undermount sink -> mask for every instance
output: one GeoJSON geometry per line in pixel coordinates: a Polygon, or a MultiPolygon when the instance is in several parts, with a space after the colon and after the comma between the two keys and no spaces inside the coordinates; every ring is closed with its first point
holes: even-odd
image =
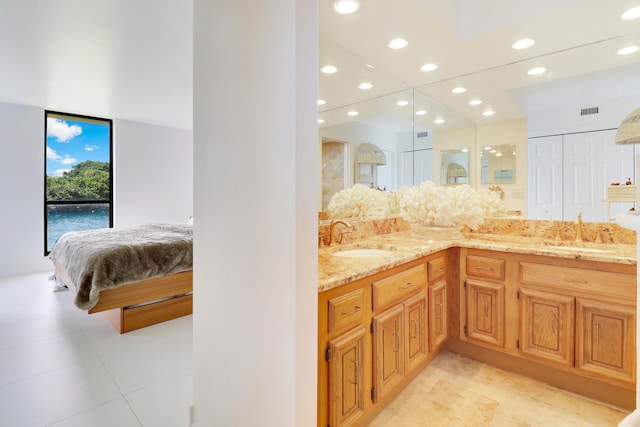
{"type": "Polygon", "coordinates": [[[357,249],[351,249],[343,250],[332,253],[333,256],[343,257],[360,258],[365,258],[384,257],[392,255],[392,251],[391,250],[375,248],[359,248],[357,249]]]}

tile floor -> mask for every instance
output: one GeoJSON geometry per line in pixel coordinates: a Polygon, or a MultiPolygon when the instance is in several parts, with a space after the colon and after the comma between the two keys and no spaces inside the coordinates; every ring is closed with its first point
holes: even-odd
{"type": "Polygon", "coordinates": [[[71,291],[53,292],[54,284],[47,280],[47,273],[0,279],[0,426],[5,427],[134,427],[180,427],[188,425],[188,407],[192,400],[192,320],[189,316],[121,335],[100,315],[89,315],[73,306],[71,291]]]}
{"type": "MultiPolygon", "coordinates": [[[[189,316],[121,335],[100,315],[90,316],[73,306],[71,291],[53,292],[54,284],[47,280],[47,273],[0,279],[0,427],[187,427],[188,407],[192,400],[192,320],[189,316]]],[[[374,427],[543,426],[593,427],[615,426],[628,413],[449,352],[444,352],[433,361],[370,426],[374,427]]]]}
{"type": "Polygon", "coordinates": [[[615,408],[516,374],[444,350],[418,376],[373,422],[370,427],[400,426],[405,427],[584,427],[597,427],[616,426],[630,412],[615,408]]]}

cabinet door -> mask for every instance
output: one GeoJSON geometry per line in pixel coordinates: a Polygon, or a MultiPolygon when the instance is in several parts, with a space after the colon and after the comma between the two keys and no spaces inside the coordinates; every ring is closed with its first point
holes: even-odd
{"type": "Polygon", "coordinates": [[[467,336],[469,339],[504,347],[504,300],[505,286],[501,284],[486,283],[473,280],[467,280],[467,336]]]}
{"type": "Polygon", "coordinates": [[[447,338],[447,317],[446,280],[441,280],[429,286],[429,351],[433,351],[439,347],[447,338]]]}
{"type": "Polygon", "coordinates": [[[415,296],[410,298],[403,303],[405,308],[405,350],[406,358],[405,362],[406,372],[410,371],[417,365],[427,357],[427,338],[426,305],[426,293],[422,291],[415,296]]]}
{"type": "Polygon", "coordinates": [[[364,413],[364,342],[365,330],[364,326],[360,326],[350,331],[337,337],[329,342],[329,346],[331,357],[329,363],[330,377],[329,381],[330,419],[332,427],[345,426],[350,425],[359,419],[364,413]]]}
{"type": "Polygon", "coordinates": [[[576,339],[576,368],[607,377],[621,380],[627,382],[635,383],[635,309],[631,307],[577,298],[576,304],[576,328],[578,332],[576,339]]]}
{"type": "Polygon", "coordinates": [[[373,317],[373,324],[374,332],[373,355],[374,361],[373,384],[375,390],[373,399],[375,403],[380,399],[401,380],[404,375],[404,354],[403,331],[404,327],[403,318],[404,307],[403,304],[399,304],[373,317]]]}
{"type": "Polygon", "coordinates": [[[523,354],[559,363],[568,366],[573,366],[574,306],[574,298],[563,295],[521,288],[520,293],[520,309],[521,337],[520,350],[523,354]]]}

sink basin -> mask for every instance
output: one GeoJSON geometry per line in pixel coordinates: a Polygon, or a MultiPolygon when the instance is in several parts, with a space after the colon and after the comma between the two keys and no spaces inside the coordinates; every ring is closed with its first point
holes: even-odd
{"type": "Polygon", "coordinates": [[[343,250],[332,253],[333,256],[343,257],[360,258],[365,258],[384,257],[392,255],[392,251],[390,250],[375,248],[359,248],[357,249],[353,249],[343,250]]]}

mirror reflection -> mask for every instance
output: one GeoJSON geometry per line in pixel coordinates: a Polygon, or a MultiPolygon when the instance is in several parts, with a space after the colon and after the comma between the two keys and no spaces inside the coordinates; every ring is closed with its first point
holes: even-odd
{"type": "Polygon", "coordinates": [[[516,172],[516,144],[503,144],[505,145],[487,146],[482,148],[480,152],[481,160],[481,170],[480,168],[481,181],[483,184],[506,183],[511,183],[515,182],[516,172]]]}
{"type": "Polygon", "coordinates": [[[448,185],[469,184],[469,156],[468,149],[462,149],[460,150],[445,150],[441,151],[441,185],[448,185]]]}

